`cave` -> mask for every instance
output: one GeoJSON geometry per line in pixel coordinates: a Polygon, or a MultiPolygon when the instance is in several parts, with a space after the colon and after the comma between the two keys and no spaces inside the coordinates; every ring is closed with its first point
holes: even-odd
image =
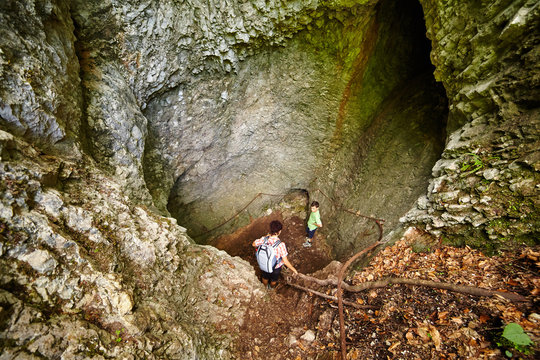
{"type": "Polygon", "coordinates": [[[536,1],[318,0],[281,1],[5,0],[0,1],[0,302],[2,350],[7,358],[88,358],[185,359],[336,358],[339,346],[351,358],[434,357],[455,358],[505,354],[497,340],[508,320],[538,339],[537,283],[540,159],[539,7],[536,1]],[[291,262],[305,275],[333,285],[310,289],[284,275],[275,289],[264,288],[254,264],[252,240],[266,233],[270,220],[281,220],[291,262]],[[339,272],[352,287],[395,276],[414,281],[346,295],[344,336],[338,335],[334,279],[339,272]],[[309,202],[319,201],[323,227],[317,232],[313,247],[302,247],[309,202]],[[423,289],[424,278],[437,285],[458,284],[521,300],[502,304],[499,296],[480,300],[477,293],[458,293],[437,287],[423,289]],[[371,248],[379,234],[376,221],[382,223],[383,247],[348,266],[352,255],[371,248]]]}
{"type": "MultiPolygon", "coordinates": [[[[433,74],[435,69],[430,60],[431,43],[427,38],[422,8],[417,0],[396,2],[385,0],[372,9],[367,21],[352,9],[328,12],[320,16],[314,25],[300,31],[283,47],[265,47],[242,62],[236,74],[201,78],[191,85],[174,88],[150,102],[144,114],[149,120],[149,139],[147,153],[161,153],[161,159],[151,158],[147,181],[155,199],[168,197],[162,205],[187,228],[191,238],[200,243],[222,243],[221,235],[230,234],[246,226],[283,201],[285,195],[300,189],[306,191],[311,199],[320,201],[327,226],[324,231],[332,257],[340,259],[367,245],[374,238],[358,235],[373,226],[342,211],[341,206],[385,219],[385,235],[398,226],[398,221],[426,189],[431,170],[444,148],[448,105],[444,87],[435,81],[433,74]],[[161,194],[166,187],[171,189],[168,194],[161,194]],[[156,172],[156,163],[162,167],[156,172]]],[[[296,215],[301,218],[308,213],[304,212],[296,215]]]]}

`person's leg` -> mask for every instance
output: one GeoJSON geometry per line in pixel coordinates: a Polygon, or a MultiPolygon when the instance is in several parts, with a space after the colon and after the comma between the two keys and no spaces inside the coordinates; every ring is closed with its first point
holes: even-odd
{"type": "Polygon", "coordinates": [[[262,271],[262,276],[261,274],[262,280],[262,282],[265,287],[267,287],[269,283],[270,277],[271,279],[271,274],[270,274],[266,272],[262,271]]]}
{"type": "Polygon", "coordinates": [[[316,229],[311,230],[308,228],[306,229],[307,233],[306,242],[303,244],[305,248],[306,247],[310,247],[312,244],[312,240],[315,233],[316,229]]]}
{"type": "Polygon", "coordinates": [[[279,275],[281,271],[281,267],[278,268],[274,270],[270,275],[270,286],[272,289],[276,287],[277,286],[277,282],[279,278],[279,275]]]}

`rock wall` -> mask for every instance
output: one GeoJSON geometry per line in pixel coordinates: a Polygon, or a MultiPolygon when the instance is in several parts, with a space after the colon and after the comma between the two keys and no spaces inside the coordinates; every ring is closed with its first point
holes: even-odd
{"type": "Polygon", "coordinates": [[[450,134],[444,152],[434,168],[427,194],[419,199],[416,207],[402,219],[405,223],[421,224],[432,233],[452,243],[473,245],[492,250],[516,244],[538,242],[539,220],[539,172],[540,167],[539,140],[539,42],[540,7],[536,1],[495,1],[488,4],[474,3],[424,1],[424,5],[428,34],[433,44],[432,59],[437,69],[434,76],[445,85],[449,100],[449,128],[454,131],[450,134]]]}
{"type": "Polygon", "coordinates": [[[308,187],[312,200],[318,200],[327,226],[324,230],[333,247],[336,258],[345,258],[375,241],[379,232],[372,220],[353,215],[347,210],[385,220],[384,236],[399,226],[399,218],[408,211],[419,195],[424,193],[434,163],[438,160],[444,146],[447,115],[447,101],[444,90],[433,78],[433,67],[429,60],[430,44],[426,37],[422,9],[419,3],[412,1],[391,2],[387,0],[379,5],[372,21],[372,38],[366,37],[364,43],[368,53],[365,65],[359,60],[357,69],[359,76],[350,78],[351,91],[342,95],[344,134],[340,146],[317,170],[318,178],[308,187]]]}
{"type": "MultiPolygon", "coordinates": [[[[352,182],[371,147],[371,137],[379,137],[375,131],[369,138],[363,134],[372,124],[386,98],[400,91],[398,87],[427,71],[432,71],[429,59],[429,46],[421,21],[421,10],[418,3],[410,1],[398,9],[388,1],[379,9],[375,2],[338,4],[305,4],[295,9],[295,15],[279,17],[268,23],[266,16],[260,20],[269,33],[268,26],[287,33],[289,39],[276,36],[279,42],[253,37],[244,45],[250,49],[231,68],[207,67],[170,90],[153,96],[144,111],[149,124],[145,163],[146,180],[157,206],[169,210],[200,241],[246,224],[250,217],[258,217],[276,200],[293,189],[306,189],[311,192],[320,188],[341,203],[346,202],[357,208],[365,199],[365,194],[358,194],[352,182]],[[232,222],[214,232],[207,232],[242,210],[248,202],[251,207],[232,222]],[[289,18],[303,18],[300,24],[291,25],[289,18]],[[260,193],[271,194],[254,199],[260,193]]],[[[395,150],[409,152],[414,139],[425,146],[433,134],[434,150],[429,144],[424,150],[431,155],[425,156],[410,152],[416,171],[410,171],[394,156],[395,163],[388,162],[371,183],[385,183],[387,169],[397,166],[401,173],[411,173],[415,181],[394,190],[400,204],[388,219],[393,227],[427,185],[428,173],[438,157],[444,135],[443,130],[429,135],[416,133],[405,126],[399,129],[403,136],[395,150]]],[[[355,232],[343,219],[341,213],[335,218],[329,216],[331,242],[338,244],[355,232]]],[[[425,106],[437,109],[444,97],[443,89],[432,88],[442,99],[433,96],[425,106]]],[[[433,123],[443,128],[446,116],[444,109],[435,110],[433,123]]],[[[388,199],[372,197],[373,206],[369,211],[380,211],[388,199]]],[[[412,122],[423,123],[421,111],[409,113],[412,122]]],[[[211,24],[209,31],[223,32],[222,24],[211,24]]],[[[426,86],[432,82],[428,77],[422,77],[426,86]]],[[[386,188],[398,185],[388,181],[386,188]]]]}
{"type": "MultiPolygon", "coordinates": [[[[204,67],[176,87],[164,93],[153,96],[145,110],[150,132],[145,168],[146,179],[158,207],[167,209],[196,235],[211,229],[240,210],[259,193],[286,194],[292,189],[305,189],[315,176],[314,171],[335,145],[333,140],[336,109],[351,72],[351,56],[359,50],[354,45],[366,30],[366,19],[355,15],[368,12],[371,7],[340,8],[315,10],[317,3],[299,2],[284,9],[279,4],[269,3],[265,10],[246,12],[247,2],[240,12],[230,16],[225,25],[243,18],[242,24],[258,24],[257,32],[241,44],[221,41],[227,52],[216,53],[214,61],[224,61],[225,67],[215,66],[207,60],[204,67]],[[230,62],[222,57],[224,53],[236,54],[231,67],[225,66],[230,62]]],[[[250,215],[257,216],[278,197],[267,197],[251,204],[250,215]]],[[[212,38],[239,30],[223,29],[224,23],[212,23],[207,25],[212,38]]],[[[242,219],[232,226],[245,223],[250,216],[244,213],[242,219]]],[[[221,228],[222,233],[231,230],[231,226],[221,228]]]]}
{"type": "Polygon", "coordinates": [[[291,190],[303,189],[322,204],[324,232],[338,257],[344,257],[373,240],[368,229],[341,208],[349,208],[387,220],[386,233],[402,224],[418,226],[448,241],[494,249],[507,244],[538,241],[539,143],[539,4],[533,0],[476,2],[430,0],[393,2],[370,0],[237,1],[63,0],[31,1],[7,0],[0,2],[0,190],[1,341],[6,357],[122,357],[128,354],[143,358],[228,358],[233,335],[220,326],[237,326],[251,296],[261,290],[250,266],[213,248],[195,245],[173,219],[156,214],[172,214],[195,235],[206,232],[237,213],[258,194],[264,192],[236,220],[197,239],[201,241],[244,224],[253,216],[259,216],[291,190]]]}
{"type": "Polygon", "coordinates": [[[1,40],[0,59],[0,127],[37,144],[46,152],[60,152],[64,155],[77,158],[81,155],[77,143],[81,134],[82,98],[79,75],[79,62],[75,53],[73,27],[70,15],[69,1],[25,1],[5,0],[0,5],[0,36],[1,40]]]}
{"type": "Polygon", "coordinates": [[[140,358],[230,358],[232,336],[229,330],[242,324],[242,315],[252,298],[263,291],[253,269],[248,263],[210,247],[195,246],[174,219],[159,216],[144,207],[133,205],[117,183],[100,172],[89,159],[76,163],[60,158],[41,154],[35,148],[6,132],[0,130],[0,238],[0,300],[2,357],[7,359],[37,356],[49,358],[131,357],[140,358]]]}

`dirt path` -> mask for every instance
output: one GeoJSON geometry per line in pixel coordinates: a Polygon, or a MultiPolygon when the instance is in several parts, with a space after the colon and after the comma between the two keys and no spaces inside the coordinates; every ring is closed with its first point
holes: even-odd
{"type": "MultiPolygon", "coordinates": [[[[241,336],[237,347],[238,359],[295,359],[302,354],[304,359],[310,351],[315,355],[316,348],[307,348],[298,340],[310,329],[314,329],[323,310],[320,306],[316,305],[313,298],[284,284],[282,278],[275,290],[268,290],[263,298],[253,300],[253,306],[247,313],[243,326],[240,330],[241,336]]],[[[238,256],[251,263],[260,278],[260,272],[254,256],[254,249],[251,244],[254,240],[267,234],[270,222],[277,219],[285,225],[279,238],[286,244],[289,253],[288,258],[298,271],[305,274],[310,274],[323,268],[331,262],[328,248],[324,243],[324,239],[317,233],[312,248],[304,248],[302,245],[305,240],[305,223],[303,219],[295,217],[285,219],[277,212],[272,215],[254,220],[250,225],[240,229],[233,234],[224,236],[216,240],[212,245],[234,256],[238,256]]]]}
{"type": "Polygon", "coordinates": [[[252,242],[256,239],[266,235],[269,230],[269,225],[272,220],[280,220],[283,224],[283,229],[280,235],[280,239],[286,244],[289,253],[288,258],[298,271],[305,274],[312,273],[325,267],[331,260],[329,253],[329,248],[325,245],[324,240],[319,234],[316,234],[313,247],[305,249],[302,245],[305,240],[305,224],[304,220],[298,217],[294,217],[283,219],[280,213],[275,212],[271,215],[254,220],[251,224],[238,230],[234,234],[226,235],[221,237],[211,244],[217,248],[225,251],[232,256],[238,256],[252,264],[256,270],[258,276],[260,276],[260,271],[258,268],[254,255],[255,250],[252,246],[252,242]]]}

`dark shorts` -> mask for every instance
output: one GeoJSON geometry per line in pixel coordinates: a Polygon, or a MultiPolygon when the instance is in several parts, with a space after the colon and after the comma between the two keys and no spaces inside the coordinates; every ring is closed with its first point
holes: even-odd
{"type": "Polygon", "coordinates": [[[277,282],[280,274],[281,270],[282,267],[281,267],[274,269],[275,270],[271,273],[268,273],[261,270],[263,279],[267,279],[271,282],[277,282]]]}
{"type": "Polygon", "coordinates": [[[314,235],[316,230],[318,229],[316,228],[312,230],[310,230],[307,226],[306,229],[307,237],[310,239],[312,239],[314,235]]]}

